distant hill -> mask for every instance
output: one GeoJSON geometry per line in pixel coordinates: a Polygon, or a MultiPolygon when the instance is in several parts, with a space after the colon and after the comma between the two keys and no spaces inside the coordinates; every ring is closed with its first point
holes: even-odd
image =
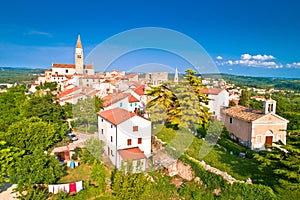
{"type": "Polygon", "coordinates": [[[38,74],[44,73],[45,69],[33,69],[21,67],[0,67],[0,83],[29,83],[34,81],[38,74]]]}
{"type": "MultiPolygon", "coordinates": [[[[240,85],[245,85],[250,87],[265,88],[266,88],[287,89],[300,91],[300,79],[288,78],[283,78],[263,77],[259,77],[243,76],[239,76],[227,74],[221,74],[221,76],[224,80],[240,85]]],[[[213,78],[220,77],[220,74],[205,74],[207,75],[203,75],[203,77],[209,77],[213,78]]]]}

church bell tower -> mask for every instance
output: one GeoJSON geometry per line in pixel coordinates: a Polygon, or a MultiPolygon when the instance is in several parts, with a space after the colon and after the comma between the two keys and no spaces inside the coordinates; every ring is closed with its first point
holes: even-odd
{"type": "Polygon", "coordinates": [[[84,72],[83,65],[84,65],[83,63],[84,59],[83,50],[81,42],[80,35],[78,35],[77,44],[76,42],[75,57],[75,65],[76,73],[79,74],[83,74],[84,72]]]}

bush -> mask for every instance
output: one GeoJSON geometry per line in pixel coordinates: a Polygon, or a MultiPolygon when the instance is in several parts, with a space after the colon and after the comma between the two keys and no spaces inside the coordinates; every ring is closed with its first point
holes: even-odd
{"type": "MultiPolygon", "coordinates": [[[[254,184],[237,183],[229,184],[220,176],[207,171],[198,163],[190,159],[184,155],[179,159],[183,162],[190,165],[194,171],[196,177],[197,175],[204,184],[207,190],[204,194],[213,193],[215,189],[220,189],[221,192],[217,199],[253,199],[257,200],[259,199],[264,200],[268,200],[277,199],[273,191],[270,187],[262,185],[254,184]]],[[[191,191],[186,189],[183,189],[179,191],[182,196],[189,196],[192,191],[193,196],[202,191],[198,190],[191,191]]],[[[208,198],[211,199],[213,198],[208,198]]]]}
{"type": "Polygon", "coordinates": [[[246,153],[246,157],[248,158],[252,158],[254,156],[255,152],[251,150],[241,146],[234,142],[228,139],[223,138],[222,137],[220,141],[219,139],[219,144],[223,147],[225,147],[229,152],[233,152],[234,155],[239,155],[240,152],[244,152],[246,153]]]}

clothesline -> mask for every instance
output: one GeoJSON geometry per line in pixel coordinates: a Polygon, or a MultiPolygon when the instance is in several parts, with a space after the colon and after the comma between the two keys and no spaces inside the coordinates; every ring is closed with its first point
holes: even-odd
{"type": "Polygon", "coordinates": [[[80,181],[72,183],[60,184],[48,185],[48,187],[49,193],[53,193],[56,194],[62,191],[68,193],[76,193],[82,190],[83,188],[83,181],[80,181]]]}

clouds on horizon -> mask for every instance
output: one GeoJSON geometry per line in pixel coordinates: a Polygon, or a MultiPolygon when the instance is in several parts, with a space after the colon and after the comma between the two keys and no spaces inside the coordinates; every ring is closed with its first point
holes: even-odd
{"type": "Polygon", "coordinates": [[[273,69],[288,68],[293,68],[300,69],[300,62],[296,62],[283,64],[280,62],[278,60],[275,56],[271,55],[262,54],[252,55],[248,53],[247,53],[240,55],[240,59],[225,59],[221,56],[217,56],[216,59],[216,64],[219,66],[234,66],[234,65],[250,67],[256,67],[273,69]],[[218,59],[221,58],[223,59],[218,59]]]}

